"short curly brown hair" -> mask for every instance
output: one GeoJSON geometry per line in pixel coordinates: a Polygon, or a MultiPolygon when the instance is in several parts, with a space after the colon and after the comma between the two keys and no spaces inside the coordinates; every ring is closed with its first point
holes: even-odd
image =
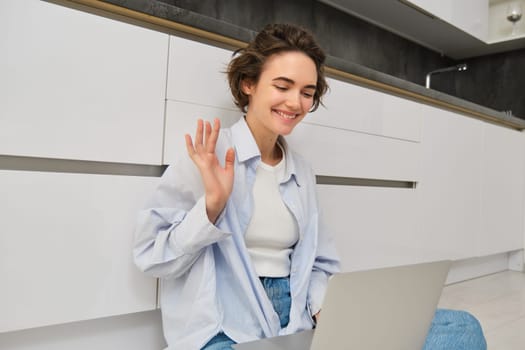
{"type": "Polygon", "coordinates": [[[246,48],[239,49],[234,54],[240,53],[231,60],[226,71],[230,87],[235,103],[244,113],[249,102],[249,98],[242,90],[242,81],[258,82],[261,72],[266,61],[271,55],[289,51],[298,51],[304,53],[314,61],[317,71],[317,80],[311,112],[315,111],[322,103],[321,98],[326,92],[328,88],[324,73],[324,63],[326,56],[315,40],[312,34],[303,28],[294,25],[286,24],[270,24],[265,27],[246,48]]]}

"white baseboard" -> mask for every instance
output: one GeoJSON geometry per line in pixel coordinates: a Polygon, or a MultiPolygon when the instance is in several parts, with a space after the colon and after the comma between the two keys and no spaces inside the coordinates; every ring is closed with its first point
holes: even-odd
{"type": "Polygon", "coordinates": [[[61,324],[4,333],[0,333],[0,349],[19,350],[112,350],[116,349],[137,350],[160,350],[166,346],[163,335],[160,311],[156,310],[111,317],[61,324]]]}
{"type": "Polygon", "coordinates": [[[521,272],[525,271],[524,261],[525,262],[524,250],[519,250],[517,251],[510,252],[508,253],[509,257],[509,262],[508,266],[509,270],[521,272]]]}
{"type": "Polygon", "coordinates": [[[503,271],[510,270],[508,269],[523,271],[523,250],[506,252],[499,254],[481,257],[472,258],[453,262],[451,269],[447,278],[446,284],[451,284],[503,271]]]}

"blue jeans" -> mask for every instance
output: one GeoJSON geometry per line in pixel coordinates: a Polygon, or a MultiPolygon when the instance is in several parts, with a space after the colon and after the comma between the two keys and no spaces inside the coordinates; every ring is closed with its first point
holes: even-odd
{"type": "MultiPolygon", "coordinates": [[[[462,311],[437,309],[423,350],[487,350],[486,342],[479,322],[469,313],[462,311]]],[[[285,327],[289,321],[289,314],[291,302],[289,283],[289,278],[276,278],[262,277],[261,281],[276,311],[280,318],[281,327],[285,327]]],[[[219,333],[206,344],[201,350],[232,350],[231,345],[236,343],[223,333],[219,333]]]]}
{"type": "MultiPolygon", "coordinates": [[[[261,277],[260,279],[265,290],[274,308],[280,319],[280,324],[282,328],[288,324],[289,320],[289,313],[291,305],[291,299],[289,282],[289,278],[279,278],[261,277]]],[[[219,333],[206,344],[201,350],[232,350],[231,344],[232,345],[236,343],[223,333],[219,333]]]]}

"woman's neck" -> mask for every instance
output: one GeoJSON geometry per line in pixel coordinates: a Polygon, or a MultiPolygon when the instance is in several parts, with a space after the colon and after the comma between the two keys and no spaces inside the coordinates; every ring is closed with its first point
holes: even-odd
{"type": "Polygon", "coordinates": [[[261,157],[261,161],[267,164],[272,166],[276,165],[281,161],[283,156],[281,148],[277,145],[277,142],[273,142],[273,147],[266,152],[263,152],[260,146],[261,157]]]}
{"type": "Polygon", "coordinates": [[[271,133],[267,132],[262,128],[258,128],[253,125],[249,122],[247,117],[247,123],[250,130],[256,142],[260,152],[261,156],[261,160],[265,163],[271,165],[275,165],[279,163],[283,156],[281,148],[277,145],[278,135],[271,133]]]}
{"type": "Polygon", "coordinates": [[[277,145],[277,141],[278,137],[269,138],[257,137],[257,135],[253,135],[258,146],[261,156],[261,161],[267,164],[271,165],[275,165],[279,163],[282,158],[282,153],[281,148],[277,145]]]}

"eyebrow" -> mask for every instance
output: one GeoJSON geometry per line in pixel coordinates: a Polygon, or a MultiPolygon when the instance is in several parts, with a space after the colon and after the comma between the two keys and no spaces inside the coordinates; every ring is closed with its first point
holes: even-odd
{"type": "MultiPolygon", "coordinates": [[[[289,78],[285,77],[278,77],[271,80],[274,81],[281,80],[291,84],[295,84],[295,81],[289,78]]],[[[317,88],[316,85],[307,85],[303,88],[311,89],[315,89],[317,88]]]]}

